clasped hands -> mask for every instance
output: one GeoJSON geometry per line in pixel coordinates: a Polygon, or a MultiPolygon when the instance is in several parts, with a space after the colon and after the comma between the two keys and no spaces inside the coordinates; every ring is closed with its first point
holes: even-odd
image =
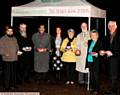
{"type": "Polygon", "coordinates": [[[65,51],[67,51],[71,50],[72,52],[73,48],[72,50],[71,46],[67,46],[65,49],[65,51]]]}
{"type": "MultiPolygon", "coordinates": [[[[107,57],[113,56],[113,53],[111,51],[107,51],[101,50],[99,52],[99,55],[104,56],[106,53],[107,57]]],[[[97,52],[91,52],[89,53],[93,56],[97,56],[98,54],[97,52]]]]}
{"type": "Polygon", "coordinates": [[[22,50],[25,51],[31,51],[32,49],[32,47],[31,47],[25,46],[27,47],[23,47],[22,50]]]}
{"type": "Polygon", "coordinates": [[[41,53],[42,52],[46,52],[47,50],[47,48],[37,48],[37,51],[41,53]]]}
{"type": "Polygon", "coordinates": [[[97,52],[89,52],[89,54],[93,55],[91,56],[96,56],[97,58],[98,54],[97,52]]]}
{"type": "Polygon", "coordinates": [[[112,52],[108,50],[109,51],[100,50],[99,53],[101,56],[105,55],[106,53],[108,57],[113,56],[113,53],[112,52]]]}

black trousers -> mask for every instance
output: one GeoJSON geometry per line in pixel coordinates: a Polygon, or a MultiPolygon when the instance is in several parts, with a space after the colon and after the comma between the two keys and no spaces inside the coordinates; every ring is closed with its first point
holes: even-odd
{"type": "Polygon", "coordinates": [[[4,87],[6,88],[15,87],[16,85],[16,61],[12,62],[5,62],[4,60],[3,68],[4,82],[4,87]]]}
{"type": "Polygon", "coordinates": [[[17,72],[18,76],[17,74],[18,81],[22,82],[27,81],[30,79],[31,75],[31,66],[32,62],[31,57],[29,54],[30,53],[25,53],[27,54],[24,54],[20,56],[19,57],[18,63],[17,66],[17,72]]]}
{"type": "Polygon", "coordinates": [[[74,62],[65,62],[63,63],[65,66],[67,79],[69,81],[75,81],[75,74],[76,76],[75,69],[76,63],[74,62]]]}
{"type": "Polygon", "coordinates": [[[109,70],[110,82],[110,87],[111,91],[115,92],[116,94],[117,92],[118,84],[117,86],[118,82],[117,84],[118,73],[119,63],[119,58],[111,58],[113,57],[109,58],[109,64],[108,62],[109,66],[109,70]]]}
{"type": "Polygon", "coordinates": [[[98,86],[100,86],[99,75],[99,64],[93,63],[88,63],[88,65],[90,72],[90,88],[96,90],[94,91],[99,91],[100,87],[98,86]]]}

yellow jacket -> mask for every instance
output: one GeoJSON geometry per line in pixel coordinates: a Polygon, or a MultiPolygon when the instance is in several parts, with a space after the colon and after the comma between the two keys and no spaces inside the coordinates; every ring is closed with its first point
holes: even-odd
{"type": "Polygon", "coordinates": [[[69,42],[68,38],[65,38],[63,41],[60,49],[63,53],[62,57],[61,58],[62,61],[67,62],[76,62],[76,57],[75,52],[77,43],[77,39],[75,37],[74,39],[71,43],[71,49],[69,50],[65,50],[68,42],[69,42]]]}

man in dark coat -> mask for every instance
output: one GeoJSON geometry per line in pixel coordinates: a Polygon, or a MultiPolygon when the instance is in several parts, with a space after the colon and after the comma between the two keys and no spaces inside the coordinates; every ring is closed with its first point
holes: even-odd
{"type": "Polygon", "coordinates": [[[25,81],[26,82],[30,82],[31,69],[32,63],[32,41],[27,32],[27,25],[25,23],[21,23],[19,26],[19,33],[18,31],[17,39],[20,51],[24,52],[23,53],[23,54],[19,56],[19,60],[18,61],[19,63],[17,68],[18,70],[18,75],[21,81],[24,82],[25,81]]]}
{"type": "Polygon", "coordinates": [[[117,87],[118,89],[117,85],[118,71],[119,64],[120,60],[119,61],[120,57],[120,35],[118,31],[117,30],[117,23],[116,21],[112,21],[112,20],[108,22],[108,27],[109,33],[106,38],[105,48],[106,48],[105,54],[107,55],[107,59],[109,63],[108,64],[109,69],[108,73],[109,71],[110,83],[110,89],[109,93],[104,94],[107,95],[118,95],[117,92],[117,87]]]}

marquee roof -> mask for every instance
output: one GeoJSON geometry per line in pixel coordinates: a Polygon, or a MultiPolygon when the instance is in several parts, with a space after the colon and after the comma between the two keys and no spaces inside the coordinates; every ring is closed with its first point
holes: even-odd
{"type": "Polygon", "coordinates": [[[42,2],[42,0],[36,0],[32,2],[30,2],[30,3],[18,6],[13,6],[12,9],[11,16],[14,17],[29,16],[55,16],[64,17],[62,16],[67,17],[92,17],[105,18],[106,16],[106,10],[101,9],[91,4],[85,0],[60,0],[57,2],[42,2]]]}

